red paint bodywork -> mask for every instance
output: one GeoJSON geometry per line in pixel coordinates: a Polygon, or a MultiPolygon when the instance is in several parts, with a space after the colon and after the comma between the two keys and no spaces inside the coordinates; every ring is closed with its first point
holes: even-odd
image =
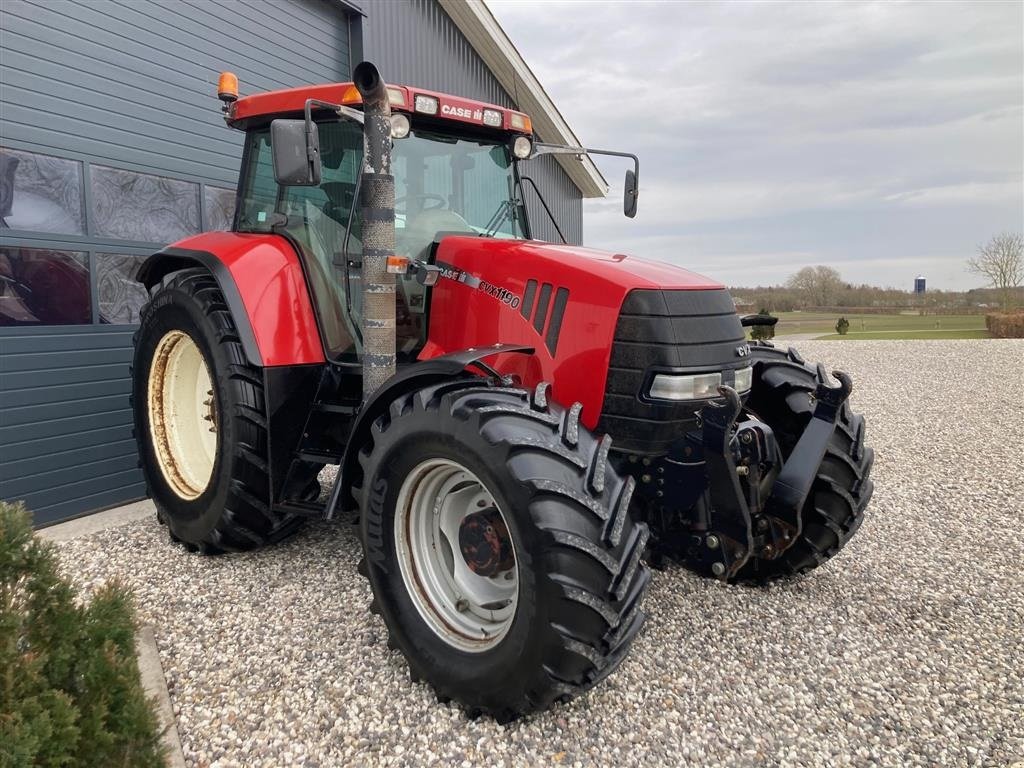
{"type": "Polygon", "coordinates": [[[545,344],[546,321],[540,333],[522,312],[481,289],[443,277],[431,291],[428,343],[418,358],[427,359],[442,354],[498,342],[528,344],[536,348],[535,356],[506,353],[488,359],[500,372],[517,375],[524,386],[532,386],[542,380],[553,382],[552,398],[565,405],[577,401],[583,404],[582,419],[589,428],[595,428],[602,406],[612,343],[621,305],[628,292],[635,289],[699,290],[722,289],[723,285],[680,268],[585,248],[528,241],[498,240],[454,236],[443,239],[435,259],[505,289],[522,299],[528,279],[552,285],[552,298],[560,286],[570,290],[554,357],[545,344]]]}
{"type": "MultiPolygon", "coordinates": [[[[582,402],[584,424],[594,429],[601,411],[613,338],[621,306],[627,294],[633,289],[705,290],[722,289],[723,285],[681,268],[586,248],[525,241],[448,236],[439,243],[435,260],[506,290],[514,302],[507,302],[472,284],[442,277],[430,292],[428,340],[418,357],[423,360],[451,352],[498,343],[530,345],[537,351],[531,356],[505,352],[487,360],[501,372],[517,376],[524,386],[533,386],[544,379],[553,383],[552,398],[561,403],[582,402]],[[550,302],[540,332],[520,308],[528,280],[550,284],[552,299],[560,287],[569,292],[554,356],[544,341],[554,302],[550,302]]],[[[325,363],[325,357],[314,311],[301,263],[291,244],[279,235],[209,232],[175,243],[178,248],[201,250],[214,254],[230,272],[243,301],[265,366],[325,363]]]]}
{"type": "MultiPolygon", "coordinates": [[[[361,96],[351,82],[307,86],[254,94],[240,98],[231,106],[228,116],[229,126],[254,118],[301,114],[304,110],[306,99],[313,99],[334,104],[353,105],[362,104],[361,96]]],[[[523,113],[487,103],[418,88],[387,84],[390,91],[403,94],[401,104],[392,99],[391,108],[398,111],[412,112],[416,93],[439,99],[439,114],[424,116],[483,126],[482,117],[475,117],[485,109],[495,110],[502,114],[502,125],[484,127],[527,134],[531,131],[513,128],[511,121],[513,113],[519,115],[530,125],[530,119],[523,113]],[[444,114],[440,111],[444,106],[455,107],[469,111],[470,115],[444,114]]]]}
{"type": "Polygon", "coordinates": [[[238,233],[218,231],[201,234],[175,243],[175,247],[206,251],[216,256],[230,272],[243,301],[265,366],[296,365],[326,362],[318,327],[302,267],[292,245],[279,235],[238,233]]]}

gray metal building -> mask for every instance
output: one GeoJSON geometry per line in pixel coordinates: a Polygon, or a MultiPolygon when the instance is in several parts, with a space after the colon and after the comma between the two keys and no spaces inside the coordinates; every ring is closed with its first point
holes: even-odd
{"type": "MultiPolygon", "coordinates": [[[[230,226],[242,135],[223,126],[214,94],[219,71],[236,71],[244,93],[347,79],[362,57],[376,62],[388,80],[519,108],[531,115],[540,139],[571,144],[576,138],[487,9],[477,0],[388,0],[355,3],[336,0],[5,0],[0,5],[0,499],[23,499],[42,525],[143,497],[145,491],[135,452],[128,399],[132,336],[145,292],[132,278],[143,258],[167,243],[196,232],[230,226]]],[[[583,197],[601,196],[607,188],[592,163],[564,157],[536,160],[530,170],[569,242],[581,241],[583,197]]],[[[558,235],[535,200],[528,199],[537,238],[557,241],[558,235]]]]}

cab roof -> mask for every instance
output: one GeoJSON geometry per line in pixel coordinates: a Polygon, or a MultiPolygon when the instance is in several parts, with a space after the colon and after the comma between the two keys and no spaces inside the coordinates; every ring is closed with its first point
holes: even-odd
{"type": "MultiPolygon", "coordinates": [[[[496,105],[414,87],[388,84],[387,89],[392,110],[400,111],[487,128],[532,135],[532,121],[526,114],[496,105]],[[423,108],[433,104],[434,111],[423,108]]],[[[303,112],[308,99],[356,107],[363,102],[360,93],[351,82],[307,86],[253,94],[240,97],[232,104],[226,119],[231,127],[243,127],[254,119],[268,118],[303,112]]]]}

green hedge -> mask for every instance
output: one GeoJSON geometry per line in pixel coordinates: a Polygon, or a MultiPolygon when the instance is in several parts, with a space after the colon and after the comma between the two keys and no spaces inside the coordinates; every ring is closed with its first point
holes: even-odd
{"type": "MultiPolygon", "coordinates": [[[[775,334],[775,325],[756,325],[751,327],[750,332],[750,336],[751,340],[769,340],[774,338],[775,334]]],[[[773,317],[766,308],[761,308],[757,315],[768,317],[773,317]]]]}
{"type": "Polygon", "coordinates": [[[994,313],[986,315],[986,327],[994,338],[1024,338],[1024,311],[1009,313],[994,313]]]}
{"type": "Polygon", "coordinates": [[[122,766],[136,768],[165,765],[157,717],[141,686],[134,645],[135,619],[130,593],[124,585],[114,582],[98,590],[87,605],[80,599],[71,581],[59,575],[55,547],[34,537],[29,516],[22,506],[0,502],[0,766],[59,766],[65,768],[122,766]]]}

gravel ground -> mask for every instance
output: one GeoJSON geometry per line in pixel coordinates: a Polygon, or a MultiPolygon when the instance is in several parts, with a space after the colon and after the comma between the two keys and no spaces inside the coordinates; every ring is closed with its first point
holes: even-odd
{"type": "Polygon", "coordinates": [[[143,621],[154,625],[187,760],[193,766],[479,765],[668,766],[691,765],[1005,765],[1024,758],[1024,575],[1024,457],[1024,341],[846,342],[802,342],[804,356],[847,370],[855,378],[854,406],[867,414],[869,442],[876,448],[876,493],[861,531],[837,558],[800,581],[763,589],[725,587],[677,569],[657,573],[646,605],[652,617],[619,672],[587,697],[504,728],[489,720],[467,721],[457,708],[438,704],[426,686],[411,683],[399,654],[387,651],[383,624],[368,612],[369,588],[356,573],[357,545],[349,526],[312,525],[285,545],[248,555],[204,559],[172,546],[155,519],[137,522],[61,545],[66,567],[87,585],[120,575],[136,587],[143,621]]]}

